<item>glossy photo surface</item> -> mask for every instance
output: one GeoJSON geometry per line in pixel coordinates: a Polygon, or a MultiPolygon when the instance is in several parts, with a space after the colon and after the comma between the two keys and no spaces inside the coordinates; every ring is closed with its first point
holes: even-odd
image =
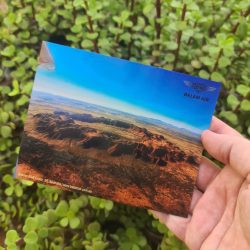
{"type": "Polygon", "coordinates": [[[21,145],[20,153],[16,169],[17,178],[26,179],[70,190],[82,191],[88,194],[116,201],[124,204],[146,208],[183,216],[187,216],[197,175],[202,152],[200,137],[201,133],[209,127],[220,89],[219,83],[183,74],[103,55],[72,48],[47,42],[43,42],[39,57],[39,61],[21,145]]]}

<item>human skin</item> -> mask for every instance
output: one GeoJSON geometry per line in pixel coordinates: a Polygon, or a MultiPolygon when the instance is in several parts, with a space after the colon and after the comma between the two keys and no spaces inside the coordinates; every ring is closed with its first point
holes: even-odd
{"type": "Polygon", "coordinates": [[[218,119],[214,117],[212,121],[210,129],[203,132],[201,139],[204,147],[210,155],[225,165],[223,169],[219,168],[207,158],[203,157],[200,167],[192,202],[190,209],[188,218],[184,218],[153,211],[153,214],[163,223],[179,238],[186,243],[189,249],[194,250],[250,250],[250,141],[246,139],[233,129],[218,119]]]}

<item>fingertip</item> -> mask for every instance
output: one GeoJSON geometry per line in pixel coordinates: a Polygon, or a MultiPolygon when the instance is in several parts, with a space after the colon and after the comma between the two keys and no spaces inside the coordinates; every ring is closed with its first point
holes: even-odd
{"type": "Polygon", "coordinates": [[[207,152],[218,160],[220,160],[219,150],[221,146],[221,144],[223,144],[222,138],[221,136],[223,135],[220,135],[209,130],[205,130],[202,134],[201,137],[201,141],[204,148],[207,152]]]}
{"type": "Polygon", "coordinates": [[[209,139],[210,135],[211,137],[211,132],[213,135],[213,132],[209,130],[204,130],[206,131],[203,131],[201,135],[201,140],[203,144],[207,139],[209,139]]]}

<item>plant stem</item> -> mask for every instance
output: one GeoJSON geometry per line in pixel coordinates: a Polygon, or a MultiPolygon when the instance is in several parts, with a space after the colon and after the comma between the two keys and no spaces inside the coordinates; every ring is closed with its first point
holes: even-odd
{"type": "MultiPolygon", "coordinates": [[[[134,27],[136,24],[137,20],[137,16],[134,12],[133,14],[135,4],[135,0],[131,0],[130,9],[131,14],[132,14],[130,18],[131,22],[132,21],[134,27]]],[[[133,43],[134,42],[132,37],[131,35],[131,39],[128,45],[128,53],[127,58],[129,59],[131,56],[131,51],[133,43]]],[[[132,28],[129,28],[129,32],[132,36],[133,30],[132,32],[132,28]]]]}
{"type": "Polygon", "coordinates": [[[76,11],[76,9],[73,5],[73,10],[72,15],[73,13],[74,22],[75,22],[77,14],[76,11]]]}
{"type": "Polygon", "coordinates": [[[23,9],[25,6],[24,0],[20,0],[20,2],[23,9]]]}
{"type": "MultiPolygon", "coordinates": [[[[86,10],[86,15],[88,20],[89,28],[90,33],[94,33],[93,22],[92,17],[88,15],[88,13],[87,12],[89,8],[88,3],[86,0],[84,1],[86,10]]],[[[98,38],[95,39],[91,42],[93,42],[94,50],[95,52],[99,53],[98,42],[98,38]]]]}
{"type": "Polygon", "coordinates": [[[219,53],[218,54],[217,58],[212,71],[213,72],[217,70],[219,60],[222,55],[223,51],[223,49],[220,49],[219,53]]]}
{"type": "MultiPolygon", "coordinates": [[[[193,39],[193,37],[191,36],[188,41],[187,45],[190,45],[193,39]]],[[[198,22],[196,20],[193,27],[193,31],[197,26],[198,22]]]]}
{"type": "MultiPolygon", "coordinates": [[[[115,42],[117,45],[120,39],[120,34],[121,33],[117,34],[115,40],[115,42]]],[[[119,29],[123,29],[123,27],[122,22],[119,26],[119,29]]]]}
{"type": "MultiPolygon", "coordinates": [[[[159,21],[161,17],[161,0],[156,0],[155,2],[156,14],[155,27],[156,33],[156,37],[157,43],[154,50],[159,51],[160,47],[159,42],[159,40],[161,36],[161,23],[160,25],[159,21]]],[[[154,60],[155,63],[159,62],[159,56],[156,56],[154,60]]]]}
{"type": "MultiPolygon", "coordinates": [[[[176,37],[177,43],[177,48],[175,52],[175,58],[173,66],[174,71],[175,70],[178,62],[179,56],[180,45],[181,45],[182,30],[181,30],[177,32],[177,39],[176,37]]],[[[182,9],[181,20],[182,21],[186,20],[185,19],[187,5],[185,4],[184,4],[182,9]]]]}
{"type": "Polygon", "coordinates": [[[130,12],[133,12],[134,8],[135,0],[131,0],[130,8],[130,12]]]}
{"type": "MultiPolygon", "coordinates": [[[[231,32],[234,34],[235,34],[239,26],[240,22],[237,22],[232,28],[231,32]]],[[[241,14],[241,16],[246,17],[250,14],[250,8],[248,8],[248,10],[243,14],[241,14]]]]}
{"type": "Polygon", "coordinates": [[[233,64],[238,60],[239,60],[242,55],[246,50],[246,48],[241,48],[239,49],[239,53],[231,62],[231,66],[233,64]]]}
{"type": "Polygon", "coordinates": [[[31,4],[32,16],[35,22],[36,19],[35,18],[35,9],[33,4],[31,4]]]}
{"type": "Polygon", "coordinates": [[[159,20],[161,17],[161,0],[156,0],[156,19],[155,23],[156,33],[156,38],[159,39],[160,39],[161,33],[161,26],[159,22],[156,20],[159,20]]]}
{"type": "Polygon", "coordinates": [[[211,37],[215,34],[216,34],[226,21],[230,18],[233,13],[233,10],[231,10],[226,16],[222,22],[214,29],[212,29],[213,25],[212,24],[209,30],[209,36],[211,37]]]}

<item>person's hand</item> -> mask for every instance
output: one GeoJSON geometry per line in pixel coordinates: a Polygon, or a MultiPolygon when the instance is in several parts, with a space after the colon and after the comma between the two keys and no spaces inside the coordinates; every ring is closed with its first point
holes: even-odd
{"type": "Polygon", "coordinates": [[[184,241],[189,248],[193,250],[225,250],[232,250],[230,249],[241,250],[250,249],[250,142],[233,129],[218,119],[213,117],[211,128],[202,134],[202,142],[206,150],[215,158],[225,164],[225,167],[221,170],[204,156],[201,163],[194,193],[190,210],[190,214],[188,218],[183,218],[158,212],[153,212],[177,237],[184,241]]]}

